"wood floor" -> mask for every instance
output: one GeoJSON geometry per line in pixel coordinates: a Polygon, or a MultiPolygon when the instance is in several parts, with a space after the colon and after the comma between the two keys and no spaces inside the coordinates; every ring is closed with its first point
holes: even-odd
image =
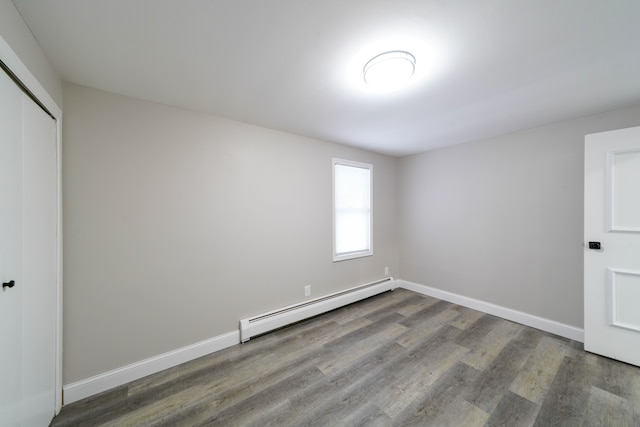
{"type": "Polygon", "coordinates": [[[398,289],[263,336],[64,407],[52,426],[452,426],[640,426],[640,368],[584,352],[579,343],[460,306],[404,290],[398,289]]]}

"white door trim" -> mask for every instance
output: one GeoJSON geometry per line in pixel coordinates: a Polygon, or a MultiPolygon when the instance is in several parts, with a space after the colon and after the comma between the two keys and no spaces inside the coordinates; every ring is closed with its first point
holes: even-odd
{"type": "Polygon", "coordinates": [[[0,59],[44,106],[48,109],[55,119],[56,123],[57,189],[57,268],[56,293],[57,297],[56,306],[56,316],[57,320],[56,331],[56,392],[55,411],[57,415],[63,404],[62,397],[62,286],[63,280],[62,261],[62,187],[61,158],[62,110],[4,39],[0,35],[0,59]]]}

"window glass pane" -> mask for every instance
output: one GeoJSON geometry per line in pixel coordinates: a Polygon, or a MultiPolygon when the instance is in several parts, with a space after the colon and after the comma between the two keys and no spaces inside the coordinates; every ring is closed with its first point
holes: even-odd
{"type": "Polygon", "coordinates": [[[345,210],[341,211],[336,211],[336,254],[368,250],[370,246],[369,243],[369,211],[355,210],[345,210]]]}
{"type": "Polygon", "coordinates": [[[335,165],[336,193],[336,208],[344,209],[347,208],[369,208],[370,196],[370,173],[369,169],[340,165],[335,165]]]}
{"type": "Polygon", "coordinates": [[[371,165],[359,165],[342,164],[334,158],[334,239],[335,249],[334,258],[345,254],[362,253],[369,256],[371,249],[371,165]]]}

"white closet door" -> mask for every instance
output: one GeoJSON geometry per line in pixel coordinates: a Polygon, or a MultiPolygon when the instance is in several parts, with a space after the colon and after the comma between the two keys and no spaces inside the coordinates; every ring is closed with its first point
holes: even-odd
{"type": "Polygon", "coordinates": [[[0,292],[0,427],[25,426],[34,427],[48,426],[55,412],[57,299],[57,155],[55,121],[20,90],[4,71],[0,70],[0,279],[5,285],[0,292]]]}
{"type": "Polygon", "coordinates": [[[0,425],[7,426],[21,425],[22,375],[22,263],[22,106],[22,92],[4,72],[0,69],[0,281],[4,284],[14,281],[14,287],[4,286],[0,292],[0,421],[0,425]]]}
{"type": "Polygon", "coordinates": [[[55,121],[31,100],[27,96],[23,96],[22,110],[23,118],[23,329],[23,379],[22,383],[23,403],[23,426],[47,426],[54,415],[55,409],[56,337],[56,271],[57,191],[56,132],[55,121]]]}

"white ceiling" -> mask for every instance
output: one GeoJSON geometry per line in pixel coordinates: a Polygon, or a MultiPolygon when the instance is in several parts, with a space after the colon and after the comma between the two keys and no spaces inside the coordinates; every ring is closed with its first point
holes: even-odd
{"type": "Polygon", "coordinates": [[[63,80],[92,87],[298,134],[400,156],[633,105],[640,104],[640,0],[153,0],[13,0],[63,80]],[[408,50],[417,58],[416,73],[408,86],[394,93],[376,93],[367,89],[362,78],[362,68],[370,58],[387,50],[408,50]]]}

